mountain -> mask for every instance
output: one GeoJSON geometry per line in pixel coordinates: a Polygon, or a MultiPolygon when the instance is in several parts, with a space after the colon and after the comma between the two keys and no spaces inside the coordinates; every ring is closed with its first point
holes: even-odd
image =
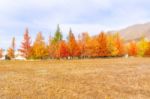
{"type": "Polygon", "coordinates": [[[116,32],[120,33],[121,36],[127,41],[134,40],[138,40],[142,37],[144,36],[149,39],[150,39],[150,22],[148,23],[142,24],[138,24],[131,26],[128,27],[114,32],[112,33],[116,33],[116,32]]]}

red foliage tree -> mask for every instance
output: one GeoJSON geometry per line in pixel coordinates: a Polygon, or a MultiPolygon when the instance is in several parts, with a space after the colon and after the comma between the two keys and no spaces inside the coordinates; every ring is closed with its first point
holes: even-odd
{"type": "Polygon", "coordinates": [[[68,57],[69,56],[68,47],[65,41],[63,40],[61,41],[60,42],[59,46],[60,56],[61,58],[68,57]]]}
{"type": "Polygon", "coordinates": [[[25,30],[24,37],[21,47],[20,52],[23,54],[21,55],[27,58],[30,57],[31,53],[31,39],[29,35],[28,28],[25,30]]]}

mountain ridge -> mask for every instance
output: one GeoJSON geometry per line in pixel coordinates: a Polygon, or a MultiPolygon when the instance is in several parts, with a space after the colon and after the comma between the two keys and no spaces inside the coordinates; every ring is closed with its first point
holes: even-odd
{"type": "Polygon", "coordinates": [[[144,36],[145,37],[149,39],[150,39],[150,22],[149,22],[142,24],[138,24],[132,25],[122,29],[114,31],[110,31],[110,33],[114,33],[118,32],[126,41],[136,40],[136,41],[140,39],[140,38],[144,36]]]}

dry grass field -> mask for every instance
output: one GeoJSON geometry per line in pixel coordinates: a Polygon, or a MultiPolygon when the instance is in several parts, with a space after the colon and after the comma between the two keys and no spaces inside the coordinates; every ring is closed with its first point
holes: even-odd
{"type": "Polygon", "coordinates": [[[38,61],[0,61],[0,99],[150,99],[150,58],[127,58],[129,59],[121,58],[116,58],[112,59],[96,59],[74,60],[60,60],[38,61]]]}

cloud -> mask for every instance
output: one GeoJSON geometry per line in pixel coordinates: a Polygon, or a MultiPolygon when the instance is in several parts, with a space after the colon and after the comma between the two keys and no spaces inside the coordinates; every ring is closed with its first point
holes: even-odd
{"type": "Polygon", "coordinates": [[[19,42],[21,42],[25,27],[29,27],[30,33],[30,34],[33,38],[32,42],[35,39],[37,32],[41,31],[45,37],[47,37],[51,34],[54,34],[56,27],[57,24],[60,24],[61,29],[65,36],[66,36],[70,27],[71,27],[75,34],[76,35],[77,35],[82,32],[87,31],[92,35],[94,35],[98,33],[102,30],[106,31],[111,30],[123,28],[129,25],[146,22],[150,20],[149,17],[150,15],[149,10],[150,6],[149,8],[150,1],[146,0],[123,0],[125,1],[117,0],[1,0],[0,3],[0,23],[1,21],[0,28],[0,47],[8,48],[11,37],[16,36],[17,44],[19,48],[20,44],[19,42]]]}

